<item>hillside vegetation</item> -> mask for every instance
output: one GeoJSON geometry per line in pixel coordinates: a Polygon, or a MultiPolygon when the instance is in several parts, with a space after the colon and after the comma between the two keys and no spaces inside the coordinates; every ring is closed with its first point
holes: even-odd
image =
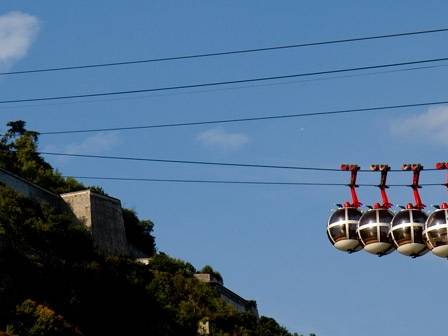
{"type": "MultiPolygon", "coordinates": [[[[221,300],[213,288],[196,280],[193,275],[196,271],[192,265],[156,251],[154,238],[152,234],[153,224],[149,221],[141,221],[131,210],[124,210],[127,238],[153,258],[148,266],[126,258],[102,257],[96,253],[89,232],[69,213],[61,213],[49,206],[41,205],[21,196],[7,187],[0,185],[0,335],[56,335],[140,335],[181,336],[196,335],[199,321],[207,319],[214,325],[213,335],[232,335],[293,336],[273,319],[265,317],[258,319],[248,314],[239,313],[221,300]]],[[[9,130],[0,140],[0,166],[58,194],[88,188],[72,178],[65,178],[51,167],[37,152],[38,133],[26,131],[24,121],[8,123],[9,130]]],[[[103,192],[101,188],[93,187],[96,192],[103,192]]]]}

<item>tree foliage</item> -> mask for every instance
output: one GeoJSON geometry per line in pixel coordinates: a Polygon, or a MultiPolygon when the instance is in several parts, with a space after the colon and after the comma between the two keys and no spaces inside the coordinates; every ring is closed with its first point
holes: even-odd
{"type": "Polygon", "coordinates": [[[123,209],[123,217],[126,234],[129,243],[136,248],[148,256],[152,256],[155,252],[155,241],[152,235],[154,224],[149,220],[140,220],[135,213],[135,212],[129,209],[123,209]]]}
{"type": "Polygon", "coordinates": [[[8,333],[12,334],[34,336],[56,336],[60,335],[69,336],[78,336],[82,335],[80,331],[65,321],[64,317],[58,314],[53,310],[45,305],[39,304],[32,300],[28,299],[23,302],[23,303],[16,307],[16,317],[12,324],[8,325],[7,328],[8,333]]]}
{"type": "MultiPolygon", "coordinates": [[[[137,247],[152,257],[148,265],[141,264],[129,258],[105,257],[96,254],[89,231],[71,214],[33,201],[0,184],[0,336],[25,335],[38,336],[108,335],[119,335],[190,336],[196,335],[199,321],[210,321],[214,335],[245,336],[293,336],[271,319],[240,313],[224,302],[213,288],[196,280],[194,276],[196,269],[189,263],[155,251],[155,242],[152,235],[153,223],[149,221],[142,221],[130,210],[124,210],[124,220],[128,239],[137,247]]],[[[86,188],[75,179],[65,178],[51,167],[37,152],[38,133],[26,131],[24,121],[8,123],[10,129],[0,140],[0,166],[55,192],[67,192],[86,188]]],[[[202,270],[219,274],[209,266],[202,270]]]]}
{"type": "Polygon", "coordinates": [[[222,284],[223,282],[223,278],[221,274],[213,269],[213,267],[209,265],[205,265],[201,270],[200,272],[202,273],[206,273],[210,274],[220,281],[222,284]]]}
{"type": "Polygon", "coordinates": [[[9,129],[0,139],[0,167],[12,172],[28,180],[52,191],[57,193],[61,193],[86,189],[82,184],[73,179],[66,179],[40,156],[37,151],[38,141],[38,133],[26,130],[24,121],[8,122],[9,129]]]}

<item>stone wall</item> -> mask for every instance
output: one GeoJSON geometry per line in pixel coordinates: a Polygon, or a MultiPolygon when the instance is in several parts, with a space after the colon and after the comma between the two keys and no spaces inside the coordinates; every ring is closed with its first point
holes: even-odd
{"type": "Polygon", "coordinates": [[[89,190],[74,192],[60,195],[63,199],[70,207],[75,215],[92,233],[94,242],[99,252],[105,255],[127,256],[129,253],[129,249],[126,236],[120,200],[110,197],[98,194],[89,190]]]}
{"type": "MultiPolygon", "coordinates": [[[[22,195],[39,203],[46,203],[62,211],[72,211],[75,216],[81,222],[91,231],[94,242],[99,252],[105,255],[110,255],[127,256],[133,258],[147,258],[148,256],[127,242],[120,200],[115,198],[99,194],[86,190],[58,195],[51,192],[16,175],[12,173],[0,168],[0,182],[22,195]]],[[[5,248],[6,242],[2,241],[0,236],[0,250],[5,248]]]]}
{"type": "Polygon", "coordinates": [[[130,243],[128,241],[128,256],[135,259],[138,259],[143,262],[146,263],[146,261],[145,260],[149,258],[149,256],[141,251],[141,250],[137,248],[130,243]]]}
{"type": "Polygon", "coordinates": [[[12,173],[0,168],[0,182],[12,189],[23,196],[34,200],[39,203],[46,203],[58,208],[58,209],[62,209],[66,206],[60,196],[51,192],[16,175],[12,173]]]}
{"type": "Polygon", "coordinates": [[[208,273],[195,273],[195,278],[202,282],[208,283],[219,293],[222,300],[228,304],[234,307],[237,311],[249,313],[259,318],[258,311],[256,301],[250,300],[246,300],[234,292],[222,285],[224,283],[212,275],[208,273]]]}
{"type": "Polygon", "coordinates": [[[211,283],[217,283],[221,285],[223,285],[223,282],[215,276],[213,274],[207,273],[197,273],[193,275],[195,278],[202,282],[211,283]]]}

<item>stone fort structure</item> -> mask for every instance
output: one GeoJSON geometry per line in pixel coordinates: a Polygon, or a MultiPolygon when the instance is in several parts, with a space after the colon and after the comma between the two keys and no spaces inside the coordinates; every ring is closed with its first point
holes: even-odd
{"type": "MultiPolygon", "coordinates": [[[[193,276],[200,281],[208,284],[216,290],[219,294],[221,299],[225,302],[230,305],[234,308],[239,312],[252,314],[254,316],[258,318],[259,316],[256,301],[251,300],[247,300],[243,298],[236,293],[232,291],[224,286],[222,278],[217,278],[214,274],[208,273],[197,273],[193,276]]],[[[198,327],[198,335],[214,335],[214,326],[212,321],[205,319],[200,321],[198,327]]]]}
{"type": "Polygon", "coordinates": [[[129,243],[127,242],[120,200],[115,198],[95,193],[90,190],[83,190],[59,195],[68,204],[75,215],[91,232],[96,246],[98,250],[107,255],[118,255],[124,256],[129,255],[129,243]]]}
{"type": "Polygon", "coordinates": [[[251,300],[247,300],[243,298],[229,289],[224,286],[223,280],[218,278],[212,274],[208,273],[196,273],[195,278],[202,282],[208,283],[211,286],[217,290],[220,295],[222,300],[231,305],[238,311],[240,312],[253,314],[254,316],[258,317],[258,311],[256,301],[251,300]]]}
{"type": "Polygon", "coordinates": [[[104,255],[115,256],[126,256],[136,258],[142,258],[146,257],[143,253],[134,247],[127,241],[120,200],[93,192],[90,190],[86,190],[59,195],[53,193],[41,187],[3,169],[0,169],[0,182],[24,196],[32,199],[40,203],[47,203],[60,210],[70,210],[80,222],[84,224],[92,234],[93,240],[98,252],[104,255]]]}
{"type": "MultiPolygon", "coordinates": [[[[87,190],[79,191],[57,195],[12,173],[0,168],[0,182],[24,196],[32,199],[39,203],[47,203],[58,209],[71,211],[77,219],[87,227],[92,234],[94,243],[99,253],[109,256],[124,256],[136,259],[147,264],[151,261],[147,256],[129,243],[126,236],[121,204],[120,200],[112,197],[103,195],[87,190]]],[[[257,305],[255,301],[245,299],[224,286],[223,281],[211,273],[196,273],[195,278],[200,281],[208,284],[217,290],[222,300],[235,308],[238,312],[246,312],[258,317],[257,305]]],[[[213,326],[207,321],[200,322],[198,333],[204,335],[212,334],[213,326]]],[[[0,239],[0,251],[7,244],[0,239]]]]}

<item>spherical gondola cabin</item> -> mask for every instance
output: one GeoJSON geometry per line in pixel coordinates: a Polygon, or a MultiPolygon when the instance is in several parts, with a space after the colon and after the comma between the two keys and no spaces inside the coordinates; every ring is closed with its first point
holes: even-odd
{"type": "Polygon", "coordinates": [[[362,245],[358,238],[357,232],[356,232],[359,220],[363,213],[358,208],[352,207],[340,207],[330,216],[327,227],[327,236],[335,248],[342,251],[351,253],[356,252],[362,249],[362,245]]]}
{"type": "Polygon", "coordinates": [[[357,232],[360,240],[367,252],[380,256],[386,255],[390,253],[395,249],[390,235],[390,229],[393,213],[385,208],[375,208],[369,210],[362,215],[359,221],[357,232]]]}
{"type": "Polygon", "coordinates": [[[435,210],[433,213],[432,212],[426,221],[423,234],[426,241],[428,247],[432,253],[440,257],[448,258],[448,204],[440,209],[435,210]]]}
{"type": "Polygon", "coordinates": [[[390,234],[396,248],[398,252],[404,255],[414,257],[421,256],[428,252],[425,239],[424,240],[423,233],[425,223],[428,217],[424,211],[417,209],[407,208],[396,213],[392,220],[390,234]]]}

